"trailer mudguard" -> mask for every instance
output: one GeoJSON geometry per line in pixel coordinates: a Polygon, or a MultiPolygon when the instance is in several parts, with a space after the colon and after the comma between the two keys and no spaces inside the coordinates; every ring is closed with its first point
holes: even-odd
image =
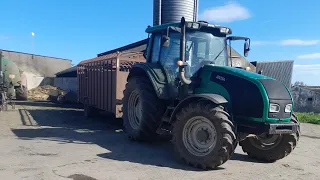
{"type": "Polygon", "coordinates": [[[168,89],[168,85],[165,73],[164,72],[161,65],[156,63],[137,63],[139,64],[135,64],[130,71],[129,76],[128,74],[128,79],[134,76],[141,76],[148,77],[153,86],[155,91],[157,95],[160,99],[168,99],[170,98],[168,89]]]}
{"type": "Polygon", "coordinates": [[[182,107],[189,103],[193,101],[196,101],[201,99],[206,100],[208,100],[214,103],[215,104],[219,105],[223,104],[227,104],[228,102],[223,96],[216,94],[194,94],[189,96],[180,102],[179,103],[175,108],[173,112],[170,117],[170,122],[173,122],[176,118],[176,113],[180,111],[182,107]]]}

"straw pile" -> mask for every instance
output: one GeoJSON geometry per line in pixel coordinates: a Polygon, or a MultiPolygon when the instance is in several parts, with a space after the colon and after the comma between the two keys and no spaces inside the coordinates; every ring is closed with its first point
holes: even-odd
{"type": "Polygon", "coordinates": [[[56,97],[61,94],[65,94],[65,92],[63,90],[59,89],[56,87],[48,85],[44,85],[46,86],[40,86],[35,88],[28,91],[28,99],[33,100],[39,101],[46,100],[51,100],[52,97],[56,97]]]}

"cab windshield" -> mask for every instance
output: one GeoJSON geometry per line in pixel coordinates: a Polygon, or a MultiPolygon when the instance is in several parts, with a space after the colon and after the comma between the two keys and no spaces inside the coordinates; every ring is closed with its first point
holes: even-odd
{"type": "MultiPolygon", "coordinates": [[[[219,66],[227,66],[227,58],[226,39],[225,35],[218,36],[217,33],[213,33],[200,31],[186,31],[186,62],[189,64],[186,68],[186,76],[189,77],[193,76],[203,65],[208,64],[213,64],[219,66]]],[[[177,32],[170,32],[169,36],[170,38],[170,46],[160,49],[160,43],[161,35],[156,35],[154,39],[155,44],[153,46],[152,61],[156,63],[159,59],[164,68],[168,74],[172,74],[173,78],[176,78],[178,73],[179,69],[176,63],[180,58],[180,38],[181,34],[177,32]]]]}
{"type": "Polygon", "coordinates": [[[227,66],[227,54],[226,41],[226,37],[217,37],[210,33],[206,32],[193,31],[195,32],[186,32],[186,61],[189,66],[187,69],[189,77],[190,76],[194,75],[203,65],[208,64],[213,64],[219,66],[227,66]]]}

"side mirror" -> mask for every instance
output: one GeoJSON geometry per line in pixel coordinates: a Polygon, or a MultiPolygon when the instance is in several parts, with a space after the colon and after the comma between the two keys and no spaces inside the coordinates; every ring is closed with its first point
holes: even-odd
{"type": "MultiPolygon", "coordinates": [[[[244,44],[244,56],[247,57],[250,50],[250,42],[249,42],[246,40],[244,44]]],[[[249,41],[250,41],[250,40],[249,39],[249,41]]]]}
{"type": "Polygon", "coordinates": [[[170,43],[170,37],[169,37],[165,35],[163,35],[161,41],[162,47],[167,47],[165,48],[169,47],[170,43]]]}

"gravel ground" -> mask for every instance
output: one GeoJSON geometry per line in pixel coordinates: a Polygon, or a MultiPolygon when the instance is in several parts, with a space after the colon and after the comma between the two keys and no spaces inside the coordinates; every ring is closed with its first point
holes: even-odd
{"type": "Polygon", "coordinates": [[[257,179],[264,180],[283,180],[287,179],[320,180],[320,126],[308,124],[302,124],[302,136],[297,147],[291,155],[274,163],[266,164],[257,162],[248,158],[238,146],[233,158],[216,170],[202,171],[189,167],[177,160],[173,156],[171,144],[167,142],[146,144],[131,142],[121,130],[121,124],[119,120],[108,120],[107,116],[92,120],[86,120],[83,116],[82,109],[71,107],[59,107],[47,102],[19,102],[14,110],[0,113],[0,158],[0,179],[23,179],[38,180],[42,179],[63,180],[67,179],[82,180],[108,179],[112,180],[159,179],[196,179],[253,180],[257,179]]]}

